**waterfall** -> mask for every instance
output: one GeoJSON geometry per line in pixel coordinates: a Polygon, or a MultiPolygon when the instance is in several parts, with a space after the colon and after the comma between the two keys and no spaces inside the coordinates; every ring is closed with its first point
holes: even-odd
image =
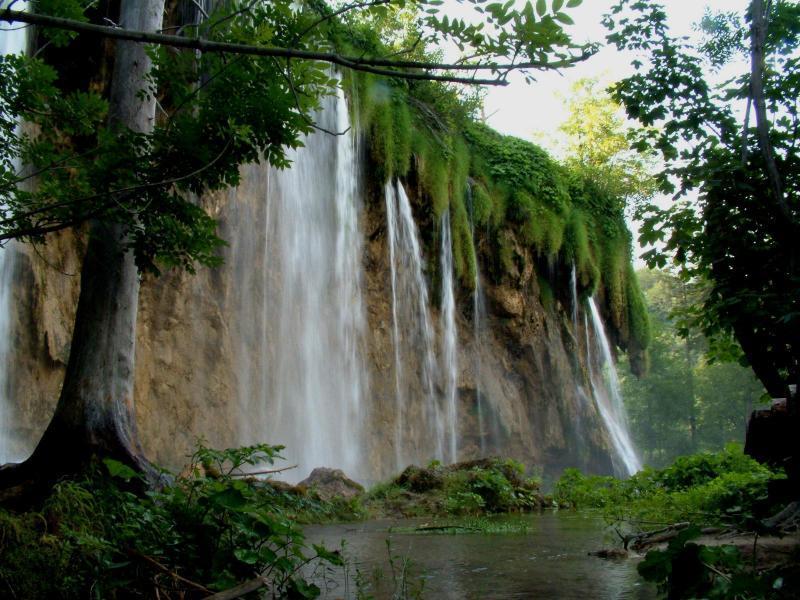
{"type": "MultiPolygon", "coordinates": [[[[11,323],[12,300],[16,246],[12,241],[0,249],[0,465],[9,462],[17,462],[23,458],[18,451],[11,426],[14,412],[9,377],[9,370],[11,362],[11,323]]],[[[0,51],[3,55],[24,53],[26,49],[28,27],[21,27],[17,24],[11,24],[7,30],[0,32],[0,51]]],[[[27,2],[17,2],[14,7],[17,10],[27,10],[27,2]]],[[[0,2],[0,10],[8,8],[9,2],[0,2]]],[[[13,166],[18,172],[21,165],[16,161],[13,166]]]]}
{"type": "Polygon", "coordinates": [[[267,203],[263,218],[263,270],[260,289],[243,290],[243,294],[259,294],[262,305],[246,309],[242,317],[262,329],[257,333],[241,327],[259,351],[241,364],[240,395],[247,407],[243,429],[249,440],[285,445],[284,457],[299,468],[288,473],[287,479],[301,479],[316,466],[342,467],[351,477],[362,478],[367,474],[362,428],[365,418],[363,402],[368,386],[366,369],[361,352],[366,326],[362,296],[362,238],[359,228],[360,190],[358,158],[344,94],[340,88],[337,94],[325,98],[317,119],[321,126],[340,135],[316,132],[305,138],[303,147],[286,152],[292,168],[270,170],[267,175],[267,203]],[[254,394],[258,390],[257,407],[242,394],[254,394]]]}
{"type": "Polygon", "coordinates": [[[468,181],[466,187],[467,203],[470,213],[470,222],[471,236],[475,258],[475,273],[473,293],[473,317],[474,361],[476,404],[480,450],[480,457],[487,457],[487,435],[482,393],[481,387],[483,375],[482,349],[487,318],[485,299],[481,282],[475,234],[474,211],[472,184],[468,181]]]}
{"type": "Polygon", "coordinates": [[[482,388],[483,366],[481,354],[487,318],[485,299],[481,282],[480,273],[476,259],[476,264],[473,297],[473,330],[475,350],[474,354],[475,366],[476,405],[481,457],[487,456],[487,442],[486,419],[484,412],[482,388]]]}
{"type": "Polygon", "coordinates": [[[405,398],[403,392],[403,363],[401,353],[401,343],[399,329],[397,292],[398,283],[397,278],[396,258],[397,248],[399,244],[397,221],[397,196],[395,188],[391,183],[387,182],[384,190],[389,246],[392,301],[393,347],[395,391],[395,433],[394,438],[396,467],[398,471],[403,468],[405,463],[403,436],[405,418],[405,398]]]}
{"type": "Polygon", "coordinates": [[[593,396],[599,412],[609,434],[616,453],[627,475],[631,475],[641,469],[641,464],[631,441],[627,426],[627,420],[618,378],[609,341],[607,337],[603,323],[593,298],[588,298],[588,304],[602,371],[596,377],[591,370],[591,356],[587,325],[587,360],[593,396]]]}
{"type": "Polygon", "coordinates": [[[446,418],[446,431],[449,453],[447,457],[450,462],[456,462],[458,449],[457,372],[457,336],[455,316],[456,309],[454,296],[452,238],[449,208],[442,217],[441,232],[441,328],[443,340],[442,347],[442,371],[444,378],[444,387],[446,418]]]}
{"type": "MultiPolygon", "coordinates": [[[[575,437],[581,460],[585,460],[586,456],[585,450],[586,446],[584,435],[583,411],[591,405],[591,401],[588,396],[585,389],[581,384],[576,382],[576,392],[579,402],[575,422],[575,437]]],[[[577,289],[577,278],[575,265],[573,264],[570,277],[571,305],[573,332],[575,343],[575,355],[579,357],[580,351],[580,346],[578,325],[579,305],[579,299],[577,289]]],[[[588,349],[588,342],[587,345],[587,364],[591,359],[588,349]]],[[[591,365],[589,364],[590,374],[591,372],[591,365]]]]}
{"type": "Polygon", "coordinates": [[[574,263],[571,270],[570,285],[572,304],[572,318],[573,330],[577,344],[578,322],[578,315],[579,301],[577,291],[577,282],[576,269],[574,263]]]}
{"type": "Polygon", "coordinates": [[[386,205],[392,291],[392,304],[395,381],[396,392],[395,439],[398,470],[404,467],[409,461],[424,462],[433,457],[444,462],[444,422],[434,388],[437,372],[434,349],[434,335],[428,308],[428,290],[423,271],[421,247],[409,200],[401,182],[387,182],[384,189],[386,205]],[[408,413],[410,406],[419,405],[417,398],[422,398],[423,414],[413,421],[408,413]],[[413,431],[412,422],[424,423],[423,431],[413,431]]]}

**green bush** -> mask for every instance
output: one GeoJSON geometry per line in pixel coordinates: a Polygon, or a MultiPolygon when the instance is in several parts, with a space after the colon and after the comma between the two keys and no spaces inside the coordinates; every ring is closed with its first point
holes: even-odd
{"type": "Polygon", "coordinates": [[[491,458],[444,466],[435,460],[426,467],[409,466],[395,480],[374,486],[367,494],[366,502],[375,514],[436,515],[477,515],[537,509],[543,504],[538,480],[523,478],[524,466],[517,462],[509,459],[491,458]]]}
{"type": "Polygon", "coordinates": [[[724,451],[716,453],[703,453],[680,458],[671,466],[661,470],[646,468],[626,480],[600,476],[587,476],[574,469],[566,469],[556,485],[554,498],[560,506],[602,509],[608,519],[614,521],[626,520],[659,523],[667,522],[690,521],[705,524],[717,524],[745,521],[755,514],[768,513],[771,508],[766,504],[769,481],[782,477],[744,454],[740,446],[731,443],[724,451]]]}
{"type": "Polygon", "coordinates": [[[0,510],[0,592],[26,598],[79,598],[151,597],[155,594],[170,597],[205,595],[229,588],[263,574],[277,597],[315,598],[320,591],[301,577],[299,567],[314,560],[340,566],[341,557],[320,547],[306,548],[302,532],[296,522],[296,514],[307,509],[308,498],[282,492],[267,483],[241,477],[246,466],[265,462],[269,464],[278,456],[279,447],[260,445],[221,452],[202,447],[195,453],[189,474],[177,477],[174,483],[157,492],[137,493],[142,487],[134,470],[107,458],[82,479],[60,482],[38,510],[17,514],[0,510]]]}

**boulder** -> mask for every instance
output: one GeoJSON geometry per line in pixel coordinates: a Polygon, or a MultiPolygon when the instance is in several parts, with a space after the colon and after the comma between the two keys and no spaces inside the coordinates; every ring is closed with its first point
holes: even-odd
{"type": "Polygon", "coordinates": [[[443,487],[443,476],[441,472],[434,468],[424,468],[410,465],[399,475],[395,481],[396,484],[410,491],[417,493],[423,493],[443,487]]]}
{"type": "Polygon", "coordinates": [[[339,469],[335,469],[321,467],[313,469],[309,477],[299,483],[297,487],[303,487],[310,490],[323,500],[330,500],[336,497],[340,497],[348,499],[358,496],[364,493],[364,488],[358,483],[347,477],[343,471],[339,469]]]}

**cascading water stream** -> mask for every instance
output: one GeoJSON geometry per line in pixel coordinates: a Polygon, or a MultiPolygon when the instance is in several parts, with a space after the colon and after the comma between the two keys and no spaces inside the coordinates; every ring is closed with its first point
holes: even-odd
{"type": "Polygon", "coordinates": [[[259,353],[239,379],[243,390],[261,389],[257,399],[262,408],[254,410],[250,401],[243,399],[249,407],[243,427],[248,439],[285,445],[284,457],[299,469],[287,473],[287,479],[300,479],[317,466],[332,466],[344,469],[351,477],[362,478],[367,474],[362,426],[365,420],[363,404],[368,384],[361,349],[365,333],[361,263],[362,239],[358,224],[360,204],[359,164],[344,94],[340,89],[336,95],[325,98],[317,120],[327,131],[348,132],[337,136],[319,132],[307,136],[304,147],[286,153],[292,164],[288,170],[269,169],[267,203],[264,219],[262,305],[252,307],[245,317],[262,326],[260,335],[250,334],[259,353]]]}
{"type": "Polygon", "coordinates": [[[457,335],[455,315],[455,301],[453,285],[453,261],[450,213],[448,208],[442,217],[441,234],[441,269],[442,273],[441,282],[441,314],[442,348],[442,371],[444,379],[445,410],[446,420],[446,432],[449,452],[447,458],[450,462],[456,462],[458,456],[457,369],[457,335]]]}
{"type": "Polygon", "coordinates": [[[577,278],[575,265],[572,266],[570,280],[570,285],[572,304],[572,319],[573,329],[577,342],[578,322],[578,318],[579,302],[577,290],[577,278]]]}
{"type": "MultiPolygon", "coordinates": [[[[585,389],[580,383],[576,383],[576,391],[579,402],[579,404],[575,419],[575,433],[576,441],[580,456],[585,460],[585,447],[583,413],[591,404],[585,389]]],[[[578,323],[579,307],[579,299],[577,289],[577,276],[575,267],[573,264],[570,277],[571,305],[572,321],[576,356],[580,354],[580,347],[578,323]]],[[[590,357],[587,353],[587,362],[590,362],[590,357]]],[[[589,365],[590,373],[590,381],[591,379],[591,365],[589,365]]]]}
{"type": "Polygon", "coordinates": [[[602,373],[595,375],[591,368],[591,356],[587,325],[587,360],[593,395],[599,412],[609,434],[616,453],[624,468],[625,474],[632,475],[641,469],[641,464],[631,441],[627,426],[627,420],[618,378],[610,346],[602,320],[593,298],[588,298],[588,304],[598,352],[601,360],[602,373]]]}
{"type": "Polygon", "coordinates": [[[487,435],[485,410],[483,404],[484,399],[482,390],[483,364],[481,353],[484,341],[485,329],[487,320],[485,299],[481,282],[480,272],[476,265],[475,279],[473,297],[473,320],[475,352],[474,351],[475,367],[476,404],[481,457],[487,456],[487,435]]]}
{"type": "Polygon", "coordinates": [[[418,233],[407,194],[400,182],[387,182],[384,189],[386,206],[392,289],[392,308],[396,395],[395,438],[398,469],[404,468],[409,461],[425,462],[432,457],[445,461],[444,443],[445,423],[434,388],[437,372],[434,348],[434,335],[428,308],[428,290],[422,267],[422,256],[418,233]],[[422,431],[413,431],[407,412],[415,397],[422,395],[424,413],[419,420],[425,424],[422,431]]]}
{"type": "Polygon", "coordinates": [[[487,320],[485,297],[482,287],[476,242],[473,209],[473,195],[471,183],[468,181],[466,186],[467,202],[470,212],[470,227],[474,253],[476,259],[473,295],[473,316],[474,362],[477,418],[479,442],[481,457],[487,456],[487,442],[486,419],[484,412],[482,388],[483,371],[482,350],[487,320]]]}
{"type": "Polygon", "coordinates": [[[397,221],[397,195],[393,185],[387,181],[384,189],[385,205],[387,217],[387,228],[389,243],[392,302],[393,347],[395,390],[395,433],[394,438],[396,467],[398,471],[403,468],[405,459],[403,437],[405,414],[405,400],[402,383],[403,379],[403,363],[401,355],[401,344],[399,328],[397,292],[398,283],[397,278],[396,258],[397,248],[399,244],[397,221]]]}
{"type": "MultiPolygon", "coordinates": [[[[0,249],[0,463],[17,462],[23,458],[17,449],[10,424],[13,417],[13,410],[9,377],[9,370],[11,363],[11,316],[16,247],[13,241],[0,249]]],[[[2,55],[23,53],[26,49],[28,27],[13,26],[7,30],[0,32],[0,51],[2,55]]],[[[15,10],[27,10],[27,2],[14,2],[15,10]]],[[[0,9],[8,8],[9,2],[0,1],[0,9]]],[[[17,162],[13,166],[17,172],[21,165],[17,162]]]]}

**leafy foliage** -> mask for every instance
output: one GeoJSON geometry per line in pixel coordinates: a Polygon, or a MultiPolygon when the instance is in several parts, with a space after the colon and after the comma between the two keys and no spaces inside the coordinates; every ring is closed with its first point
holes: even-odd
{"type": "Polygon", "coordinates": [[[607,39],[620,49],[635,52],[637,73],[619,82],[613,96],[625,105],[628,115],[646,125],[633,147],[662,155],[666,166],[656,178],[662,191],[673,195],[674,203],[665,210],[654,204],[644,204],[639,211],[644,220],[640,241],[655,246],[645,255],[650,265],[662,267],[672,260],[686,278],[707,280],[712,284],[692,324],[714,342],[735,336],[756,373],[773,396],[786,396],[786,384],[798,380],[797,352],[800,278],[797,271],[797,232],[800,225],[798,190],[800,155],[796,134],[798,119],[796,100],[800,91],[800,27],[800,4],[791,0],[757,4],[768,7],[764,65],[753,51],[761,45],[753,33],[754,2],[746,16],[732,13],[707,14],[700,25],[703,39],[694,44],[670,35],[663,7],[655,2],[621,0],[604,20],[611,32],[607,39]],[[724,66],[739,67],[733,60],[744,55],[746,47],[752,56],[749,69],[718,85],[708,75],[724,66]],[[736,110],[749,102],[755,117],[739,124],[736,110]],[[763,79],[764,97],[756,97],[754,73],[763,79]],[[784,188],[777,192],[770,162],[784,188]]]}
{"type": "Polygon", "coordinates": [[[599,508],[611,522],[628,521],[644,524],[645,529],[655,524],[688,521],[700,524],[713,524],[743,522],[771,508],[767,496],[767,486],[770,481],[784,476],[773,472],[743,454],[740,446],[729,445],[720,453],[702,453],[677,459],[670,467],[658,470],[647,467],[627,480],[619,480],[612,477],[583,475],[576,469],[567,469],[557,483],[554,499],[560,504],[578,508],[599,508]]]}
{"type": "Polygon", "coordinates": [[[791,597],[782,595],[783,579],[778,573],[758,573],[743,558],[739,549],[733,545],[705,546],[692,541],[700,536],[701,530],[697,527],[689,527],[672,539],[665,550],[651,550],[637,568],[644,579],[657,583],[660,591],[673,599],[694,598],[724,599],[729,598],[774,598],[791,597]]]}
{"type": "Polygon", "coordinates": [[[244,448],[219,451],[200,446],[188,470],[163,490],[139,494],[132,491],[139,475],[123,464],[107,459],[83,479],[60,482],[40,509],[18,515],[0,510],[0,550],[4,558],[0,567],[0,586],[24,598],[125,597],[201,597],[263,575],[267,580],[267,589],[277,597],[314,598],[320,591],[302,578],[301,567],[321,561],[327,565],[342,566],[341,556],[322,547],[307,548],[295,515],[307,509],[308,500],[278,490],[264,481],[242,479],[240,469],[246,465],[271,464],[281,448],[259,445],[244,448]]]}
{"type": "MultiPolygon", "coordinates": [[[[313,117],[321,96],[331,93],[340,83],[324,63],[307,59],[286,63],[272,56],[230,56],[217,52],[178,51],[161,45],[152,50],[154,65],[146,94],[158,98],[159,114],[154,132],[140,135],[108,124],[106,97],[109,90],[101,68],[93,73],[74,74],[72,64],[84,62],[88,46],[73,33],[45,30],[44,34],[58,50],[33,57],[4,57],[0,63],[3,84],[0,88],[0,137],[4,143],[0,156],[0,193],[4,202],[0,230],[4,238],[42,240],[47,233],[97,219],[121,224],[141,270],[158,271],[161,266],[194,269],[194,264],[217,265],[220,241],[214,220],[191,196],[238,184],[240,165],[265,160],[279,167],[287,166],[284,149],[301,145],[302,136],[314,128],[313,117]],[[18,184],[38,175],[36,188],[21,189],[18,184]],[[20,120],[31,125],[17,132],[20,120]]],[[[297,3],[283,0],[276,2],[216,2],[213,11],[198,22],[186,17],[195,9],[173,8],[166,21],[176,21],[184,35],[213,41],[299,50],[356,51],[361,60],[382,56],[391,38],[421,63],[431,63],[437,56],[419,52],[397,32],[413,33],[431,43],[452,42],[490,61],[536,62],[528,68],[548,68],[550,62],[565,65],[592,49],[572,44],[559,23],[570,22],[559,0],[549,10],[543,1],[535,14],[530,3],[520,12],[509,5],[472,2],[478,22],[472,24],[440,14],[439,1],[370,2],[339,7],[322,2],[297,3]],[[393,17],[402,16],[399,29],[393,17]]],[[[410,141],[407,106],[395,103],[382,129],[394,135],[379,139],[388,147],[378,152],[387,175],[407,173],[410,141]]],[[[33,6],[37,12],[78,21],[103,20],[112,4],[41,0],[33,6]]]]}
{"type": "Polygon", "coordinates": [[[523,477],[524,467],[518,462],[508,459],[484,459],[449,466],[433,463],[426,468],[410,466],[394,480],[376,486],[368,492],[365,502],[366,508],[376,514],[402,514],[408,516],[436,515],[445,516],[479,515],[531,510],[541,507],[543,499],[539,491],[539,482],[535,479],[523,477]]]}
{"type": "Polygon", "coordinates": [[[744,441],[747,419],[765,391],[750,370],[735,362],[742,353],[733,339],[724,346],[710,346],[704,337],[695,330],[688,329],[686,313],[702,302],[708,286],[698,282],[687,282],[666,271],[646,270],[640,272],[638,279],[644,291],[653,336],[648,349],[649,361],[646,376],[634,377],[621,369],[623,390],[632,435],[647,464],[657,467],[666,466],[679,456],[702,450],[717,451],[727,443],[744,441]]]}

